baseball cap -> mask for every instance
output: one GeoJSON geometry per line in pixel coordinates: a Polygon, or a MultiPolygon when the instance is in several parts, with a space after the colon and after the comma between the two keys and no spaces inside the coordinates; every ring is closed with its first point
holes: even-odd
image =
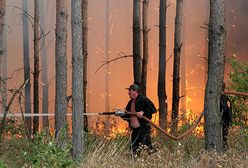
{"type": "Polygon", "coordinates": [[[130,90],[135,90],[140,91],[140,87],[136,84],[132,84],[127,88],[125,89],[130,90]]]}

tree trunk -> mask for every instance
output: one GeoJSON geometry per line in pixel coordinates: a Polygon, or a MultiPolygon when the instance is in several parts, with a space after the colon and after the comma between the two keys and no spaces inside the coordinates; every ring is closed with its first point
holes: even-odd
{"type": "Polygon", "coordinates": [[[72,125],[72,140],[73,148],[72,153],[73,157],[75,160],[79,160],[83,153],[83,139],[84,135],[83,130],[83,111],[84,107],[83,106],[83,101],[84,103],[83,96],[83,64],[82,43],[82,12],[81,10],[82,0],[73,0],[72,2],[71,0],[72,14],[71,22],[72,30],[72,120],[73,118],[72,125]]]}
{"type": "MultiPolygon", "coordinates": [[[[47,77],[47,58],[46,45],[45,26],[45,22],[44,5],[44,1],[40,1],[41,11],[41,26],[43,31],[41,34],[42,39],[41,40],[41,45],[42,67],[42,84],[43,82],[42,91],[42,114],[48,114],[48,91],[49,89],[47,77]]],[[[49,129],[49,125],[48,116],[43,116],[42,121],[42,127],[48,130],[49,129]]]]}
{"type": "MultiPolygon", "coordinates": [[[[29,20],[27,14],[24,12],[22,14],[22,19],[23,25],[22,23],[23,29],[22,28],[23,40],[23,55],[24,73],[24,81],[27,81],[25,88],[25,113],[27,114],[31,114],[31,93],[30,74],[30,69],[29,50],[29,20]]],[[[25,124],[29,133],[29,135],[32,131],[32,118],[30,117],[25,117],[25,124]]],[[[22,0],[22,7],[24,11],[29,11],[28,10],[28,5],[27,0],[22,0]]]]}
{"type": "Polygon", "coordinates": [[[167,129],[167,103],[166,84],[166,16],[167,6],[166,8],[167,1],[165,0],[160,0],[159,19],[159,64],[158,83],[158,89],[159,109],[159,124],[163,129],[167,129]]]}
{"type": "MultiPolygon", "coordinates": [[[[87,111],[86,107],[87,103],[87,68],[88,50],[87,44],[88,46],[88,19],[87,15],[88,7],[88,0],[83,0],[82,3],[82,45],[83,63],[83,82],[83,90],[84,110],[85,114],[87,111]]],[[[84,129],[87,133],[88,131],[88,120],[87,116],[84,116],[84,129]]]]}
{"type": "Polygon", "coordinates": [[[0,6],[0,60],[0,75],[1,79],[0,83],[1,91],[1,99],[3,104],[2,109],[2,111],[5,111],[5,107],[7,103],[7,90],[6,86],[7,82],[6,78],[7,76],[7,44],[6,31],[5,24],[6,26],[5,11],[6,6],[5,4],[6,2],[4,1],[2,2],[0,2],[1,3],[0,6]]]}
{"type": "MultiPolygon", "coordinates": [[[[109,0],[106,0],[106,4],[105,19],[105,60],[106,62],[109,61],[109,53],[110,35],[109,17],[109,0]]],[[[105,111],[109,111],[110,107],[110,103],[109,98],[110,100],[109,93],[109,64],[106,65],[105,74],[105,111]]],[[[108,132],[110,128],[110,116],[107,115],[106,117],[105,126],[105,131],[108,132]]]]}
{"type": "Polygon", "coordinates": [[[225,24],[224,4],[223,0],[210,0],[210,7],[209,30],[209,42],[208,65],[208,77],[206,89],[205,93],[204,112],[205,125],[204,129],[205,133],[205,141],[206,149],[210,150],[215,149],[219,152],[223,150],[222,141],[222,129],[220,107],[220,100],[222,89],[222,84],[224,77],[224,66],[225,44],[226,31],[225,24]]]}
{"type": "MultiPolygon", "coordinates": [[[[7,64],[8,66],[7,57],[7,39],[6,26],[4,26],[3,39],[3,52],[4,50],[2,57],[2,81],[3,79],[2,84],[2,101],[5,106],[7,103],[7,81],[8,83],[7,76],[7,71],[8,67],[7,64]]],[[[4,25],[8,25],[6,23],[6,18],[4,21],[4,25]]],[[[4,108],[2,108],[2,111],[4,111],[4,108]]]]}
{"type": "Polygon", "coordinates": [[[61,132],[62,131],[66,128],[67,108],[67,25],[68,15],[66,7],[66,0],[57,0],[56,3],[56,40],[55,53],[56,79],[55,112],[55,136],[60,139],[59,140],[58,145],[63,145],[62,138],[61,140],[59,136],[61,132]]]}
{"type": "MultiPolygon", "coordinates": [[[[34,102],[34,114],[39,114],[39,70],[40,72],[39,67],[39,0],[35,0],[34,3],[34,75],[34,89],[33,94],[34,94],[33,98],[34,102]]],[[[33,122],[33,132],[34,134],[38,132],[39,126],[39,117],[37,116],[35,116],[33,122]]]]}
{"type": "MultiPolygon", "coordinates": [[[[181,74],[180,81],[180,94],[181,96],[180,101],[180,105],[181,117],[182,122],[185,123],[186,121],[186,87],[186,54],[187,54],[186,49],[186,39],[185,41],[186,35],[184,34],[188,31],[186,30],[187,28],[186,21],[185,21],[182,26],[182,38],[183,44],[181,48],[181,56],[180,54],[181,59],[180,74],[181,74]]],[[[185,1],[183,2],[185,7],[182,12],[183,14],[183,20],[186,20],[187,16],[184,9],[185,9],[187,5],[187,1],[185,1]]]]}
{"type": "Polygon", "coordinates": [[[181,35],[182,33],[182,19],[183,15],[182,14],[183,0],[177,0],[176,7],[175,29],[174,36],[174,57],[173,76],[173,91],[172,110],[172,128],[171,126],[172,132],[177,132],[178,122],[179,104],[179,95],[180,73],[180,55],[182,43],[181,35]]]}
{"type": "Polygon", "coordinates": [[[1,97],[2,95],[2,85],[3,81],[2,74],[2,65],[3,67],[2,63],[3,57],[5,51],[4,50],[4,28],[5,24],[4,26],[5,14],[5,8],[6,8],[5,4],[5,0],[4,0],[0,2],[0,85],[1,97]]]}
{"type": "Polygon", "coordinates": [[[149,52],[148,43],[148,11],[149,0],[143,0],[143,18],[142,16],[143,24],[143,55],[142,66],[141,83],[141,90],[143,95],[146,95],[146,91],[147,77],[147,73],[148,57],[149,52]]]}
{"type": "Polygon", "coordinates": [[[1,79],[0,86],[1,89],[2,77],[2,58],[5,51],[4,50],[4,41],[3,36],[4,38],[3,34],[4,36],[4,28],[5,12],[5,8],[6,8],[5,4],[5,0],[2,0],[0,3],[0,62],[1,60],[0,65],[0,75],[1,79]]]}
{"type": "Polygon", "coordinates": [[[141,46],[141,38],[140,29],[141,31],[140,24],[140,0],[133,0],[133,65],[134,83],[136,84],[140,84],[141,82],[141,46]]]}

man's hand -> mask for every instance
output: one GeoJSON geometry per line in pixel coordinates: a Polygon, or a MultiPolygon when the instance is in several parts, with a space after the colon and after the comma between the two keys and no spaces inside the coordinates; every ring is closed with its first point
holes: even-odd
{"type": "Polygon", "coordinates": [[[121,116],[120,117],[124,115],[125,115],[125,111],[118,109],[115,111],[115,115],[117,116],[121,116]]]}
{"type": "Polygon", "coordinates": [[[144,113],[143,111],[139,111],[141,112],[137,112],[137,116],[138,118],[142,118],[142,117],[144,113]]]}

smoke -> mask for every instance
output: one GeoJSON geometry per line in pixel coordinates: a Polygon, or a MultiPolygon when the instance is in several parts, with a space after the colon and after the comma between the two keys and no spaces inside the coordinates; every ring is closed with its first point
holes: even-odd
{"type": "Polygon", "coordinates": [[[228,0],[226,3],[226,15],[227,35],[227,52],[228,56],[230,56],[234,54],[243,60],[248,60],[248,50],[247,46],[248,40],[248,33],[246,33],[248,29],[247,16],[248,1],[246,0],[238,0],[232,1],[234,0],[228,0]]]}

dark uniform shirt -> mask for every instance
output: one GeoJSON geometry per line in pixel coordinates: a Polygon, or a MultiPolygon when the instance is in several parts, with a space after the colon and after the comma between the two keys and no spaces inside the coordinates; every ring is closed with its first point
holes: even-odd
{"type": "Polygon", "coordinates": [[[232,121],[232,106],[230,100],[227,95],[222,94],[221,96],[220,105],[220,111],[222,114],[222,118],[223,126],[228,128],[231,125],[232,121]]]}
{"type": "MultiPolygon", "coordinates": [[[[144,96],[140,95],[138,95],[135,102],[135,112],[139,112],[142,111],[145,113],[142,115],[150,119],[152,118],[152,114],[156,112],[156,109],[154,105],[150,99],[144,96]]],[[[147,122],[145,120],[138,118],[139,124],[140,122],[141,127],[147,124],[147,122]]],[[[131,111],[131,104],[132,100],[133,99],[129,100],[128,105],[127,103],[126,109],[127,111],[131,111]]],[[[127,122],[130,117],[129,115],[125,115],[125,116],[122,117],[127,119],[127,122]]]]}

